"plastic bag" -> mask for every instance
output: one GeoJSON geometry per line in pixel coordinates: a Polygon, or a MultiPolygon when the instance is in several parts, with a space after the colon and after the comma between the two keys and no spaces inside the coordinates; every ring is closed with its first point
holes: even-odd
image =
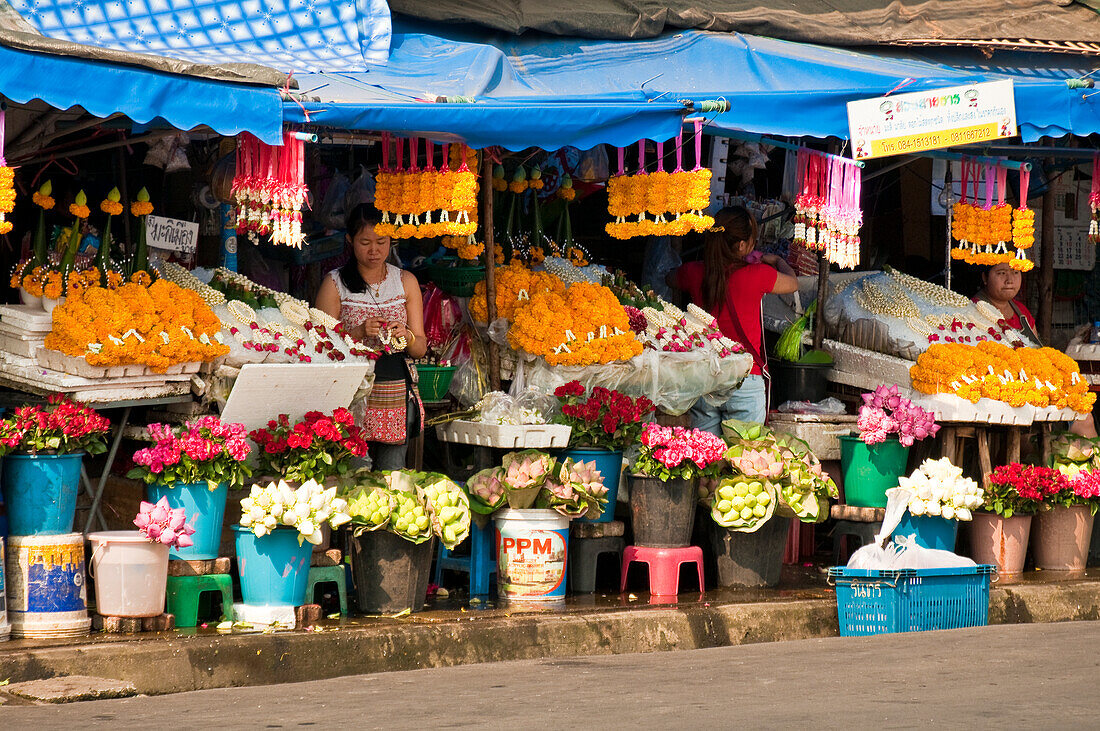
{"type": "Polygon", "coordinates": [[[344,198],[344,211],[350,211],[360,204],[373,204],[375,197],[375,181],[373,176],[364,166],[360,165],[358,175],[347,189],[344,198]]]}
{"type": "Polygon", "coordinates": [[[457,399],[463,407],[470,408],[483,398],[488,389],[488,381],[483,367],[479,369],[477,356],[472,356],[460,365],[455,372],[448,392],[457,399]]]}
{"type": "Polygon", "coordinates": [[[834,397],[829,397],[816,403],[807,401],[786,401],[778,407],[777,411],[784,413],[819,415],[841,415],[846,413],[844,403],[834,397]]]}
{"type": "Polygon", "coordinates": [[[942,568],[973,567],[977,565],[973,560],[945,550],[931,549],[917,545],[913,536],[904,536],[893,542],[886,542],[896,529],[907,511],[910,492],[903,488],[893,488],[885,491],[888,499],[882,527],[871,544],[862,547],[853,553],[847,565],[851,569],[886,570],[942,568]]]}
{"type": "Polygon", "coordinates": [[[556,397],[533,387],[526,387],[514,400],[518,409],[538,414],[543,423],[550,423],[557,414],[559,409],[559,403],[556,397]]]}
{"type": "Polygon", "coordinates": [[[462,321],[461,309],[457,300],[433,285],[428,285],[423,307],[425,331],[428,347],[436,351],[446,348],[456,336],[457,330],[462,321]]]}
{"type": "Polygon", "coordinates": [[[682,262],[680,256],[672,249],[670,237],[665,236],[651,238],[646,247],[643,264],[642,282],[653,290],[659,296],[666,299],[672,299],[672,292],[666,281],[666,275],[680,267],[682,262]]]}
{"type": "Polygon", "coordinates": [[[335,173],[326,191],[320,207],[314,213],[314,219],[327,229],[341,230],[345,228],[347,211],[345,204],[345,197],[351,184],[348,179],[343,173],[335,173]]]}

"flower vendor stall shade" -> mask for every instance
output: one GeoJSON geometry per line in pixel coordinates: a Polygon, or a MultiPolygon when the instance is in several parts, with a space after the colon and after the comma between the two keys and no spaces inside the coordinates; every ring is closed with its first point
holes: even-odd
{"type": "Polygon", "coordinates": [[[152,502],[167,500],[168,507],[185,510],[194,533],[185,545],[174,544],[170,553],[174,560],[207,560],[219,557],[224,516],[229,486],[242,486],[251,473],[245,462],[251,449],[247,441],[244,427],[239,424],[226,424],[216,417],[208,416],[174,427],[163,424],[151,424],[147,430],[155,442],[154,446],[140,450],[134,454],[135,467],[128,473],[129,477],[143,479],[147,484],[147,494],[152,502]]]}
{"type": "Polygon", "coordinates": [[[46,406],[28,406],[16,409],[13,415],[0,422],[0,453],[4,455],[1,477],[10,534],[24,536],[65,534],[71,531],[74,522],[83,453],[98,454],[105,450],[104,437],[109,428],[109,422],[90,408],[57,395],[48,398],[46,406]]]}

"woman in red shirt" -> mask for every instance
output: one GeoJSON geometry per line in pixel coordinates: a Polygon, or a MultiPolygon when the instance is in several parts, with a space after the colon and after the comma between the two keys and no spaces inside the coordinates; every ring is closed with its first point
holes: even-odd
{"type": "Polygon", "coordinates": [[[787,294],[798,290],[798,281],[791,267],[780,257],[773,255],[759,255],[754,252],[757,233],[756,220],[744,207],[727,207],[715,214],[715,226],[705,235],[704,261],[684,264],[668,276],[668,284],[687,292],[692,302],[712,313],[725,336],[742,344],[754,360],[750,374],[730,399],[723,404],[714,407],[701,397],[692,408],[693,426],[720,435],[722,421],[731,418],[763,424],[766,416],[766,388],[763,376],[766,368],[760,303],[765,293],[787,294]]]}
{"type": "Polygon", "coordinates": [[[1021,332],[1036,343],[1040,343],[1035,327],[1035,319],[1024,304],[1016,300],[1022,286],[1022,273],[1012,268],[1008,263],[1003,262],[995,265],[982,272],[982,288],[972,300],[976,301],[986,301],[998,309],[1009,327],[1021,332]]]}

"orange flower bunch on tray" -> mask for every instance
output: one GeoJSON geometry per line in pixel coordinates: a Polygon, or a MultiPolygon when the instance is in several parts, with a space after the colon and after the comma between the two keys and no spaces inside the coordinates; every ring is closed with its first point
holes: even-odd
{"type": "Polygon", "coordinates": [[[52,332],[46,337],[45,346],[75,357],[84,357],[90,365],[105,366],[144,364],[156,372],[163,372],[172,365],[198,361],[209,361],[227,353],[230,349],[215,339],[222,325],[216,315],[197,293],[162,279],[147,286],[131,283],[111,289],[93,285],[70,291],[65,303],[54,310],[52,332]]]}
{"type": "Polygon", "coordinates": [[[1089,413],[1096,399],[1073,359],[1061,352],[1051,348],[1011,348],[999,343],[988,341],[975,345],[948,343],[931,345],[909,370],[915,390],[928,394],[946,393],[956,395],[973,403],[984,397],[1004,402],[1015,408],[1026,404],[1039,408],[1050,406],[1072,409],[1078,413],[1089,413]]]}
{"type": "MultiPolygon", "coordinates": [[[[498,318],[513,320],[517,307],[523,302],[530,299],[540,292],[551,291],[564,294],[566,290],[564,282],[558,277],[546,271],[533,271],[518,260],[513,260],[508,266],[495,268],[496,302],[496,313],[498,318]]],[[[487,323],[486,280],[481,280],[475,286],[475,292],[469,303],[470,313],[477,322],[487,323]]]]}
{"type": "Polygon", "coordinates": [[[585,282],[571,284],[565,292],[543,291],[518,304],[508,337],[513,347],[544,357],[550,365],[584,366],[628,360],[641,352],[643,346],[630,329],[628,315],[612,291],[601,285],[585,282]]]}
{"type": "Polygon", "coordinates": [[[409,140],[410,165],[407,169],[403,164],[404,140],[396,140],[397,168],[390,167],[390,139],[388,134],[383,134],[383,161],[376,180],[375,206],[383,213],[383,221],[377,228],[379,234],[399,238],[431,238],[439,236],[457,236],[465,238],[476,233],[478,182],[477,176],[470,166],[471,159],[476,171],[476,153],[463,145],[443,145],[443,163],[437,170],[434,161],[434,143],[428,142],[425,168],[417,168],[419,146],[417,137],[409,140]],[[452,169],[452,162],[459,163],[452,169]]]}
{"type": "Polygon", "coordinates": [[[1034,212],[1026,207],[1030,172],[1021,168],[1020,175],[1020,207],[1015,209],[1006,203],[1007,183],[1007,168],[1002,165],[985,165],[986,198],[983,205],[979,200],[978,188],[982,165],[964,158],[962,165],[962,195],[952,208],[952,237],[959,242],[951,250],[951,258],[972,264],[988,266],[1008,262],[1013,269],[1024,272],[1034,269],[1034,262],[1028,259],[1025,252],[1034,242],[1034,212]]]}

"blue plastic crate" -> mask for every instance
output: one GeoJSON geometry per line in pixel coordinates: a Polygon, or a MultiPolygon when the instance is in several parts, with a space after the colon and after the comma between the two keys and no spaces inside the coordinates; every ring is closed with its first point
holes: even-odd
{"type": "Polygon", "coordinates": [[[841,636],[862,636],[888,633],[984,626],[988,623],[989,593],[991,578],[997,569],[991,565],[979,565],[975,567],[942,569],[868,570],[834,567],[829,569],[830,580],[835,583],[841,636]]]}

